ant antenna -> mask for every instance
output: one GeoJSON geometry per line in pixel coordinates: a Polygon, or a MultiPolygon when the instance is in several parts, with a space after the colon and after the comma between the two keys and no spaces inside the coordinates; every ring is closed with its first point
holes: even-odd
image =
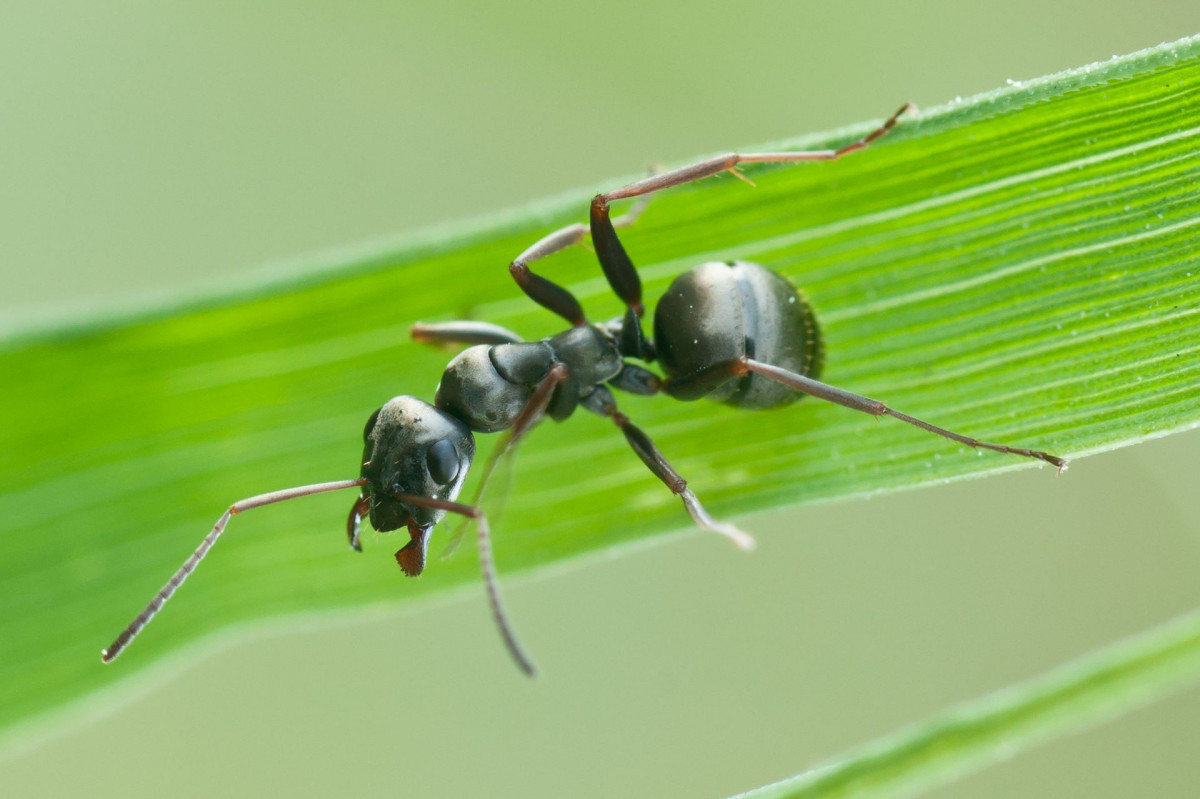
{"type": "Polygon", "coordinates": [[[479,557],[486,589],[494,618],[506,646],[520,669],[531,678],[537,675],[537,669],[519,642],[511,626],[502,601],[492,555],[490,533],[485,514],[478,507],[429,497],[397,493],[394,497],[400,501],[419,506],[442,510],[474,519],[477,523],[479,557]]]}
{"type": "Polygon", "coordinates": [[[151,620],[196,568],[216,542],[233,516],[243,511],[301,497],[354,487],[360,487],[367,482],[366,477],[290,488],[251,497],[237,501],[227,509],[191,556],[182,565],[143,610],[113,642],[110,646],[102,651],[102,663],[110,663],[118,656],[151,620]]]}

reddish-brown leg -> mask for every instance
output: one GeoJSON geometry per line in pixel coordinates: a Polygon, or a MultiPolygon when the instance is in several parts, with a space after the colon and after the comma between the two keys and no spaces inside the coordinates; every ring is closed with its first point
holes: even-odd
{"type": "Polygon", "coordinates": [[[888,416],[938,435],[969,446],[1041,460],[1055,466],[1060,473],[1067,467],[1068,459],[1042,451],[987,442],[947,430],[891,408],[884,403],[772,365],[743,357],[721,362],[703,371],[685,378],[666,380],[662,391],[679,399],[695,399],[705,395],[727,380],[739,378],[751,373],[760,375],[808,395],[875,416],[888,416]]]}

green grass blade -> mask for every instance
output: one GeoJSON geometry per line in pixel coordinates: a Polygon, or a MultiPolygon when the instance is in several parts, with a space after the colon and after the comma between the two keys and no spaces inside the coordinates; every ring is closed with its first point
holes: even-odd
{"type": "MultiPolygon", "coordinates": [[[[237,621],[406,599],[478,579],[472,552],[433,565],[419,581],[401,580],[389,553],[402,542],[368,535],[363,557],[345,553],[341,527],[350,496],[314,497],[236,518],[221,544],[161,618],[115,666],[101,669],[97,655],[195,545],[224,507],[239,497],[288,486],[356,475],[361,426],[372,410],[394,393],[430,397],[447,355],[408,342],[408,323],[466,317],[493,321],[537,338],[559,326],[520,295],[503,267],[516,252],[553,226],[583,217],[589,194],[575,196],[399,246],[343,257],[326,269],[166,309],[11,337],[0,352],[5,423],[0,469],[6,494],[0,499],[0,725],[9,725],[134,674],[180,646],[237,621]]],[[[961,432],[1077,457],[1194,426],[1200,421],[1196,230],[1200,230],[1200,44],[1191,40],[955,104],[906,122],[876,147],[839,163],[748,170],[758,189],[724,177],[662,195],[624,238],[653,299],[677,273],[703,260],[739,257],[770,265],[803,286],[821,314],[827,345],[827,380],[961,432]]],[[[972,452],[903,425],[812,402],[760,414],[707,404],[626,398],[622,408],[652,435],[716,516],[911,487],[1027,465],[1011,457],[972,452]]],[[[524,447],[514,493],[495,535],[499,568],[507,574],[687,526],[682,508],[644,468],[609,422],[580,414],[563,427],[544,425],[524,447]]],[[[580,248],[546,263],[545,273],[570,285],[596,320],[619,311],[590,254],[580,248]]],[[[806,138],[790,147],[846,141],[862,129],[806,138]]]]}
{"type": "Polygon", "coordinates": [[[1200,672],[1200,612],[1196,612],[1069,664],[1028,683],[958,707],[930,721],[848,756],[786,780],[738,795],[738,799],[797,799],[804,797],[857,797],[912,795],[924,788],[949,781],[1009,757],[1046,739],[1093,724],[1149,702],[1195,679],[1200,672]]]}

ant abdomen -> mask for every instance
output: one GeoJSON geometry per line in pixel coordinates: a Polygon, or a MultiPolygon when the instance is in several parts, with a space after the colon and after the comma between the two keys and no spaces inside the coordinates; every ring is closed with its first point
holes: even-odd
{"type": "MultiPolygon", "coordinates": [[[[657,304],[654,319],[654,339],[659,361],[669,377],[681,381],[692,378],[721,363],[747,357],[816,379],[822,370],[823,350],[820,332],[811,306],[791,283],[775,272],[750,262],[734,261],[705,263],[677,277],[657,304]]],[[[792,402],[802,396],[789,387],[761,375],[750,373],[713,382],[689,380],[687,392],[671,393],[679,399],[690,400],[704,397],[744,408],[767,408],[792,402]]]]}

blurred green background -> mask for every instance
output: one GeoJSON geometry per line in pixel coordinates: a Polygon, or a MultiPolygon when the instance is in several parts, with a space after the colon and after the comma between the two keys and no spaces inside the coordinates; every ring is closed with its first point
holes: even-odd
{"type": "MultiPolygon", "coordinates": [[[[864,501],[749,517],[742,524],[759,537],[759,551],[743,557],[712,537],[689,533],[617,558],[593,558],[506,583],[510,608],[546,674],[536,683],[522,679],[500,649],[479,588],[408,608],[253,628],[130,681],[113,668],[114,689],[0,753],[0,783],[6,796],[388,795],[720,796],[783,777],[863,742],[1200,604],[1200,500],[1194,492],[1197,432],[1078,462],[1059,480],[1043,469],[864,501]]],[[[662,163],[885,115],[906,98],[924,106],[1200,32],[1200,7],[1191,2],[950,3],[642,3],[614,1],[593,5],[451,2],[421,7],[374,2],[319,4],[6,3],[0,11],[0,328],[7,330],[245,283],[325,250],[500,209],[662,163]]],[[[1194,690],[1096,730],[1058,742],[934,793],[943,796],[1194,796],[1200,786],[1200,691],[1194,690]]]]}

